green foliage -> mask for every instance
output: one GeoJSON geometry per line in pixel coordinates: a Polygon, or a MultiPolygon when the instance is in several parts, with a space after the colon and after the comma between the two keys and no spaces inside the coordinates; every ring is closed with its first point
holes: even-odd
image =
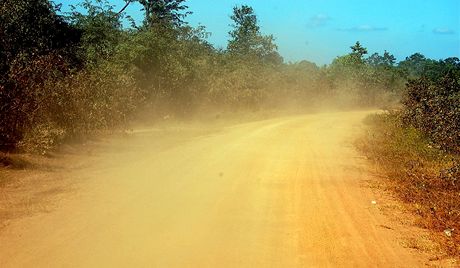
{"type": "Polygon", "coordinates": [[[452,70],[450,71],[458,72],[460,65],[460,61],[457,57],[453,57],[443,60],[435,61],[437,60],[428,59],[420,53],[416,53],[408,57],[397,65],[408,79],[418,79],[424,77],[432,81],[439,81],[447,71],[452,70]]]}
{"type": "Polygon", "coordinates": [[[2,72],[0,84],[0,103],[2,103],[0,113],[0,146],[2,150],[10,150],[18,147],[28,151],[41,152],[51,149],[61,141],[90,133],[96,130],[108,129],[122,123],[134,109],[134,103],[141,103],[143,98],[140,94],[130,72],[114,64],[109,64],[107,60],[112,52],[99,48],[112,49],[115,42],[104,42],[120,34],[119,24],[110,17],[113,12],[91,4],[88,0],[82,5],[90,12],[86,15],[74,12],[69,24],[62,16],[56,14],[55,7],[47,1],[8,1],[1,4],[1,12],[0,30],[3,34],[1,44],[2,72]],[[20,25],[18,31],[13,31],[13,27],[20,25]]]}
{"type": "Polygon", "coordinates": [[[406,72],[406,75],[410,78],[416,78],[422,76],[422,75],[425,71],[425,67],[427,63],[429,60],[423,55],[419,53],[415,53],[399,63],[399,67],[406,72]]]}
{"type": "Polygon", "coordinates": [[[391,54],[385,50],[384,53],[384,55],[382,56],[377,53],[375,53],[370,56],[366,59],[366,62],[373,67],[379,67],[390,68],[394,66],[396,61],[396,58],[391,54]]]}
{"type": "Polygon", "coordinates": [[[433,231],[433,236],[447,254],[457,257],[460,253],[460,236],[456,235],[449,237],[445,236],[443,231],[448,228],[458,230],[460,226],[460,182],[460,159],[458,155],[446,153],[435,146],[427,134],[413,126],[405,124],[401,117],[406,116],[398,112],[393,112],[371,116],[366,120],[369,125],[369,132],[358,145],[363,152],[382,169],[382,173],[386,176],[387,180],[382,181],[387,187],[396,193],[399,198],[408,204],[418,219],[417,223],[421,226],[433,231]]]}
{"type": "Polygon", "coordinates": [[[386,104],[390,104],[396,100],[404,87],[405,78],[400,70],[394,66],[395,61],[395,57],[385,50],[383,57],[376,52],[367,58],[363,58],[367,53],[367,49],[360,44],[360,41],[350,48],[352,51],[348,54],[343,56],[337,57],[326,70],[328,78],[331,82],[333,88],[339,91],[348,91],[353,98],[352,102],[359,105],[370,106],[386,104]]]}
{"type": "Polygon", "coordinates": [[[407,85],[407,90],[402,102],[404,106],[404,119],[406,123],[412,125],[426,134],[437,144],[443,149],[453,151],[460,152],[460,68],[456,70],[448,69],[442,77],[431,80],[425,77],[415,80],[411,80],[407,85]]]}
{"type": "Polygon", "coordinates": [[[362,57],[368,53],[366,48],[362,47],[359,41],[357,41],[355,45],[350,47],[352,50],[353,51],[349,54],[351,58],[354,62],[356,64],[363,64],[364,61],[362,57]]]}
{"type": "Polygon", "coordinates": [[[107,0],[96,0],[94,5],[92,0],[84,0],[84,2],[78,5],[72,7],[72,11],[67,19],[72,26],[83,33],[80,43],[80,47],[83,51],[84,55],[83,56],[88,64],[96,64],[102,60],[109,60],[113,54],[116,46],[121,41],[123,36],[122,27],[121,16],[114,12],[114,7],[110,5],[107,0]],[[84,13],[80,12],[78,7],[83,9],[84,13]]]}
{"type": "Polygon", "coordinates": [[[52,51],[68,49],[73,45],[79,42],[81,33],[67,24],[64,19],[56,14],[56,7],[46,0],[26,1],[28,0],[5,0],[0,3],[0,31],[1,35],[0,44],[0,53],[1,57],[0,66],[1,73],[7,72],[10,64],[18,57],[26,58],[35,55],[41,55],[46,54],[52,51]]]}
{"type": "MultiPolygon", "coordinates": [[[[445,60],[436,61],[427,59],[422,54],[414,54],[398,65],[403,74],[413,77],[407,84],[402,101],[403,106],[400,112],[374,116],[370,121],[372,125],[371,133],[362,147],[369,157],[383,167],[388,177],[394,179],[392,189],[405,201],[412,205],[416,213],[421,216],[420,223],[440,235],[447,228],[458,229],[460,220],[459,184],[460,176],[460,66],[457,58],[449,58],[445,60]]],[[[459,236],[447,237],[443,235],[435,236],[449,255],[460,255],[459,236]]]]}
{"type": "Polygon", "coordinates": [[[278,54],[276,45],[274,42],[274,38],[272,35],[264,36],[260,33],[260,29],[257,18],[252,7],[245,5],[239,7],[237,6],[233,8],[233,13],[231,17],[234,24],[232,25],[233,29],[229,34],[231,38],[228,43],[228,50],[230,54],[247,61],[253,61],[251,60],[261,61],[266,64],[278,65],[282,63],[282,57],[278,54]]]}
{"type": "Polygon", "coordinates": [[[0,3],[0,62],[0,149],[7,149],[14,148],[15,144],[22,138],[25,129],[29,128],[34,119],[34,112],[40,104],[35,101],[36,96],[41,93],[36,90],[44,84],[46,79],[64,75],[70,64],[79,65],[79,60],[75,48],[80,40],[81,32],[67,24],[64,19],[56,14],[55,6],[44,0],[34,1],[15,0],[13,1],[7,0],[0,3]]]}
{"type": "Polygon", "coordinates": [[[195,29],[187,26],[177,29],[171,29],[167,30],[156,27],[146,29],[131,34],[129,39],[119,45],[114,60],[125,68],[133,70],[139,87],[147,91],[149,102],[153,105],[160,103],[175,105],[182,114],[193,104],[194,98],[199,98],[206,83],[207,77],[212,71],[212,61],[214,50],[204,39],[207,35],[203,27],[195,29]]]}
{"type": "Polygon", "coordinates": [[[192,12],[186,11],[188,6],[184,5],[185,0],[137,0],[143,7],[145,14],[144,26],[149,27],[154,27],[159,25],[164,26],[174,26],[178,27],[184,24],[183,19],[192,12]]]}
{"type": "MultiPolygon", "coordinates": [[[[2,104],[0,112],[0,144],[3,149],[20,147],[35,151],[50,149],[60,142],[122,125],[132,115],[142,109],[151,110],[154,117],[167,112],[186,118],[206,106],[229,111],[274,108],[285,106],[309,107],[321,102],[338,100],[349,105],[375,106],[396,98],[401,92],[407,77],[423,76],[438,82],[439,74],[448,69],[458,74],[459,59],[454,58],[438,61],[429,60],[420,54],[415,54],[395,67],[395,57],[386,51],[382,56],[376,53],[366,58],[367,49],[358,42],[352,47],[350,53],[336,58],[331,65],[319,68],[311,62],[285,63],[279,53],[273,36],[261,34],[256,14],[252,7],[246,5],[234,7],[231,19],[233,23],[227,50],[216,49],[206,41],[209,35],[204,27],[191,28],[183,20],[188,13],[184,0],[138,0],[146,14],[143,27],[122,28],[126,9],[117,10],[106,0],[84,0],[65,16],[59,14],[57,8],[48,1],[5,0],[0,5],[0,32],[2,36],[0,43],[0,100],[2,104]]],[[[455,107],[457,98],[450,95],[449,101],[437,97],[436,101],[455,107]]],[[[125,0],[127,6],[135,0],[125,0]]]]}
{"type": "Polygon", "coordinates": [[[229,41],[228,48],[230,52],[238,54],[247,55],[251,52],[257,49],[260,33],[260,28],[258,25],[257,18],[252,8],[246,5],[239,7],[234,7],[233,11],[233,15],[231,17],[234,23],[233,28],[235,29],[230,32],[229,33],[232,39],[229,41]]]}

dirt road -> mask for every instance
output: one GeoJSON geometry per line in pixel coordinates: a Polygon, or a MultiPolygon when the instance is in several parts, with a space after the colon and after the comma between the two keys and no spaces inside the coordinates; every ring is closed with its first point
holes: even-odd
{"type": "Polygon", "coordinates": [[[162,141],[148,131],[141,131],[129,138],[121,139],[113,144],[117,154],[108,154],[91,166],[69,174],[84,179],[77,191],[60,201],[57,209],[13,222],[0,233],[0,267],[332,267],[417,267],[422,265],[410,250],[401,246],[394,231],[379,227],[385,218],[371,202],[374,198],[371,191],[362,185],[369,176],[364,166],[365,162],[352,147],[352,140],[362,129],[362,120],[367,112],[346,112],[288,117],[242,124],[172,142],[166,135],[162,141]]]}

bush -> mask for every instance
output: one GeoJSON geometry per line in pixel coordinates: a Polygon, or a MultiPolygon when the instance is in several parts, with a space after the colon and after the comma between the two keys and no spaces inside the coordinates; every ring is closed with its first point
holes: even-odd
{"type": "Polygon", "coordinates": [[[70,139],[96,131],[111,129],[126,121],[127,117],[132,114],[136,106],[142,102],[143,93],[138,90],[131,74],[125,72],[114,64],[102,64],[96,69],[72,70],[60,55],[50,54],[39,57],[25,64],[18,62],[13,66],[10,75],[11,83],[8,91],[3,91],[6,95],[0,95],[8,106],[2,116],[5,120],[1,124],[3,139],[10,142],[14,148],[16,144],[23,150],[37,152],[44,152],[54,147],[66,139],[70,139]]]}
{"type": "Polygon", "coordinates": [[[403,119],[405,123],[412,125],[426,134],[441,148],[448,151],[460,152],[460,67],[458,72],[453,71],[449,71],[441,77],[439,81],[433,81],[426,78],[422,78],[408,82],[406,92],[402,102],[404,106],[403,113],[403,119]]]}
{"type": "Polygon", "coordinates": [[[37,122],[40,112],[41,107],[47,104],[47,93],[44,89],[45,85],[58,81],[71,71],[67,63],[59,54],[50,53],[50,54],[36,57],[31,59],[24,59],[20,57],[12,62],[8,76],[7,82],[4,83],[2,91],[0,91],[0,101],[2,105],[0,112],[1,123],[0,126],[0,148],[14,148],[19,141],[23,138],[25,131],[29,129],[37,122]]]}
{"type": "Polygon", "coordinates": [[[395,192],[400,199],[407,203],[412,211],[419,216],[418,221],[419,225],[432,231],[435,239],[449,255],[460,256],[460,236],[458,232],[460,228],[460,159],[458,155],[448,154],[434,147],[429,138],[417,128],[403,124],[400,113],[388,113],[370,117],[366,120],[370,127],[369,133],[359,145],[360,149],[373,161],[380,167],[388,180],[386,181],[391,190],[395,192]],[[443,232],[447,229],[454,229],[452,236],[446,236],[443,232]]]}
{"type": "Polygon", "coordinates": [[[41,101],[43,93],[42,88],[47,80],[56,81],[69,73],[70,69],[80,65],[76,47],[81,38],[81,32],[67,24],[62,16],[57,15],[55,5],[46,0],[31,1],[19,0],[5,0],[0,3],[0,104],[0,150],[11,150],[15,148],[17,143],[23,138],[25,131],[33,127],[39,107],[43,104],[41,101]]]}

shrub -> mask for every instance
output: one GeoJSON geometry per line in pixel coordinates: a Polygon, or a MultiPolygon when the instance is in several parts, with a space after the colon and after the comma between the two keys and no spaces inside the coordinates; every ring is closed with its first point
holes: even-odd
{"type": "Polygon", "coordinates": [[[389,113],[370,117],[366,120],[370,127],[369,135],[359,145],[360,149],[381,168],[387,180],[387,186],[396,193],[399,198],[408,204],[410,209],[418,216],[418,225],[431,230],[435,239],[449,255],[460,255],[460,236],[458,232],[460,228],[460,156],[453,154],[447,154],[443,151],[434,147],[429,137],[418,129],[404,124],[399,113],[389,113]],[[454,229],[452,236],[446,236],[443,232],[447,229],[454,229]]]}
{"type": "Polygon", "coordinates": [[[456,72],[451,70],[441,77],[439,81],[433,81],[426,78],[422,78],[408,82],[406,92],[402,102],[404,106],[403,113],[403,119],[405,123],[412,125],[426,134],[441,148],[449,151],[460,152],[460,72],[456,72]]]}
{"type": "Polygon", "coordinates": [[[6,119],[1,125],[4,140],[9,140],[15,147],[17,143],[20,149],[35,152],[44,152],[54,147],[64,140],[73,138],[96,131],[111,129],[126,121],[127,117],[132,114],[136,106],[142,102],[143,96],[142,92],[138,90],[131,74],[125,72],[119,67],[108,63],[99,65],[97,69],[72,70],[60,55],[51,54],[37,58],[25,64],[16,63],[10,73],[10,79],[15,82],[10,85],[8,94],[0,95],[4,99],[9,98],[5,102],[8,106],[7,112],[1,114],[6,119]]]}

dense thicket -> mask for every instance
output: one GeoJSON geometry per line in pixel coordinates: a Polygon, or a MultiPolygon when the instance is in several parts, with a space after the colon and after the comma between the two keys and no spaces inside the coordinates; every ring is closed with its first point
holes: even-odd
{"type": "Polygon", "coordinates": [[[460,226],[460,90],[460,60],[455,58],[437,61],[427,59],[419,54],[415,54],[400,63],[401,69],[409,78],[402,99],[402,106],[398,110],[373,116],[368,119],[371,127],[369,134],[361,145],[364,152],[382,168],[389,181],[388,185],[403,201],[407,202],[419,218],[418,224],[433,231],[433,238],[439,242],[443,251],[449,255],[460,256],[460,236],[445,231],[458,230],[460,226]]]}
{"type": "Polygon", "coordinates": [[[35,1],[25,1],[7,0],[0,3],[0,123],[0,145],[5,148],[13,148],[22,138],[24,132],[36,123],[36,111],[41,108],[43,104],[41,99],[43,95],[42,90],[47,83],[65,76],[69,71],[70,65],[78,66],[80,62],[77,57],[75,47],[80,42],[81,32],[67,24],[62,17],[57,15],[53,6],[47,0],[35,1]]]}
{"type": "Polygon", "coordinates": [[[138,0],[146,14],[141,26],[131,20],[132,28],[122,28],[130,18],[103,0],[85,0],[70,12],[63,14],[49,0],[4,0],[0,5],[0,149],[7,150],[18,148],[42,152],[65,140],[85,136],[98,131],[122,127],[130,117],[141,110],[148,110],[151,117],[160,117],[166,113],[186,117],[211,109],[229,111],[242,110],[275,109],[285,106],[294,107],[310,107],[323,104],[335,104],[370,106],[396,100],[402,93],[406,79],[418,77],[423,73],[438,77],[435,68],[420,67],[420,61],[435,63],[416,53],[397,65],[394,57],[386,51],[381,55],[375,53],[367,57],[367,50],[358,42],[351,48],[351,53],[336,58],[330,65],[319,67],[308,61],[287,64],[278,53],[274,37],[261,33],[255,11],[249,6],[236,6],[230,16],[231,24],[230,39],[226,49],[217,49],[207,42],[208,33],[204,27],[192,28],[184,22],[188,10],[184,0],[138,0]]]}
{"type": "Polygon", "coordinates": [[[449,151],[460,152],[460,62],[458,58],[450,58],[438,61],[427,60],[419,56],[417,58],[417,67],[411,69],[417,72],[418,78],[410,80],[407,84],[407,88],[402,103],[405,105],[402,114],[404,122],[413,126],[425,133],[434,143],[443,149],[449,151]]]}

